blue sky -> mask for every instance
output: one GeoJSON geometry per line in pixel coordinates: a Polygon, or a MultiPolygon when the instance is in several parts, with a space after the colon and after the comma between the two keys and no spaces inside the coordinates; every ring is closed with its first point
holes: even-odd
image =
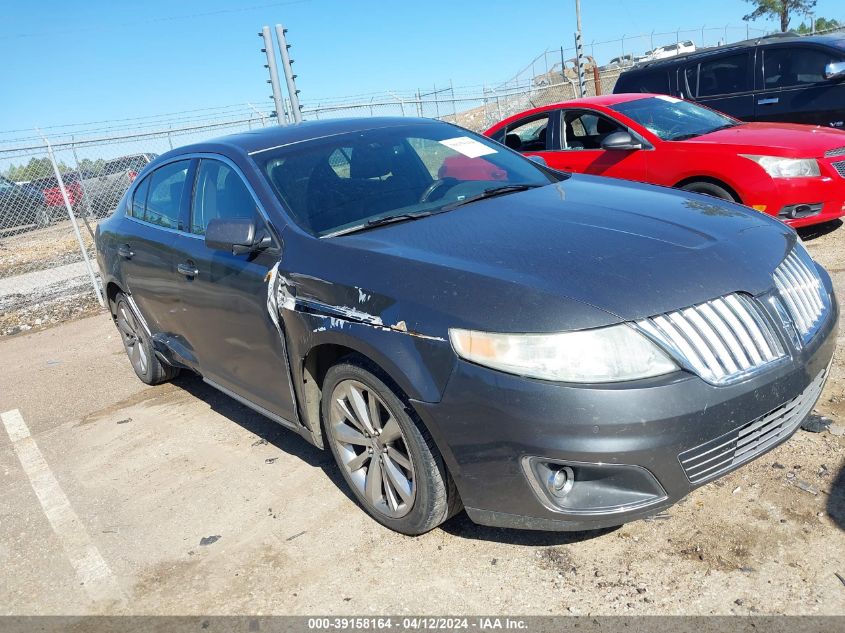
{"type": "MultiPolygon", "coordinates": [[[[313,0],[286,1],[151,0],[133,4],[99,0],[72,3],[52,1],[17,2],[5,7],[0,34],[0,56],[3,60],[3,97],[0,101],[0,131],[157,115],[246,102],[270,109],[269,90],[257,33],[263,24],[286,24],[303,104],[363,93],[422,90],[449,85],[462,86],[505,81],[544,49],[571,46],[575,27],[574,0],[525,1],[471,0],[412,2],[313,0]]],[[[705,36],[713,44],[719,35],[715,28],[733,25],[729,35],[736,40],[745,26],[741,19],[751,6],[740,0],[665,2],[661,0],[581,0],[584,42],[614,40],[625,35],[713,27],[705,36]]],[[[818,0],[817,15],[844,19],[841,0],[818,0]]],[[[619,44],[595,46],[599,63],[620,52],[619,44]]],[[[631,39],[625,48],[648,49],[648,38],[631,39]]],[[[776,25],[770,21],[752,25],[772,30],[776,25]]]]}

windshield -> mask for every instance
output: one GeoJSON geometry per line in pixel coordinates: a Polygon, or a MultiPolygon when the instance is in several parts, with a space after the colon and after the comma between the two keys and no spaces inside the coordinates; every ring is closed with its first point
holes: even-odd
{"type": "Polygon", "coordinates": [[[252,156],[298,225],[315,235],[326,236],[372,227],[391,218],[408,220],[458,208],[462,203],[470,204],[490,195],[502,195],[555,182],[560,178],[490,140],[449,124],[435,122],[405,124],[326,137],[256,153],[252,156]]]}
{"type": "Polygon", "coordinates": [[[727,116],[689,102],[665,96],[656,96],[625,102],[610,107],[635,121],[663,140],[682,140],[741,124],[736,120],[727,116]]]}

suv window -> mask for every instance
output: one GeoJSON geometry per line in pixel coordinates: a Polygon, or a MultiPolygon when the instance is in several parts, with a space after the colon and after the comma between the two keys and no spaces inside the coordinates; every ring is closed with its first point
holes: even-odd
{"type": "Polygon", "coordinates": [[[202,159],[198,168],[191,213],[191,233],[204,235],[208,224],[212,219],[225,219],[246,218],[258,221],[257,207],[254,198],[238,173],[223,162],[209,159],[202,159]]]}
{"type": "Polygon", "coordinates": [[[167,228],[178,228],[182,196],[190,160],[184,160],[165,165],[156,170],[145,180],[149,180],[147,199],[142,220],[167,228]]]}
{"type": "Polygon", "coordinates": [[[626,92],[635,92],[665,94],[670,94],[669,76],[667,70],[655,70],[646,72],[639,73],[632,77],[630,84],[626,84],[626,92]]]}
{"type": "Polygon", "coordinates": [[[802,48],[776,48],[763,50],[763,77],[764,89],[780,88],[824,81],[824,71],[826,64],[835,61],[833,55],[820,49],[802,48]]]}
{"type": "Polygon", "coordinates": [[[518,121],[508,126],[507,133],[505,137],[505,144],[512,149],[520,151],[542,151],[547,149],[547,132],[550,114],[546,113],[541,115],[533,117],[527,120],[518,121]]]}
{"type": "Polygon", "coordinates": [[[688,87],[690,94],[697,97],[739,93],[749,90],[748,73],[749,56],[747,52],[743,52],[736,54],[703,61],[697,66],[691,66],[686,69],[686,75],[688,87]]]}

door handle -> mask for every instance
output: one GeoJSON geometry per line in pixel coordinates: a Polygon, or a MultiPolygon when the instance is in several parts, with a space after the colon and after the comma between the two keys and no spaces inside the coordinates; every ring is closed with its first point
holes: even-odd
{"type": "Polygon", "coordinates": [[[129,244],[122,244],[117,247],[117,252],[119,256],[127,259],[131,259],[134,255],[134,253],[130,248],[129,244]]]}
{"type": "Polygon", "coordinates": [[[758,100],[757,105],[762,105],[775,104],[779,102],[779,98],[777,97],[773,97],[775,98],[767,98],[758,100]]]}
{"type": "Polygon", "coordinates": [[[193,262],[189,260],[188,262],[177,264],[177,271],[182,275],[189,277],[194,277],[198,276],[199,271],[198,270],[193,262]]]}

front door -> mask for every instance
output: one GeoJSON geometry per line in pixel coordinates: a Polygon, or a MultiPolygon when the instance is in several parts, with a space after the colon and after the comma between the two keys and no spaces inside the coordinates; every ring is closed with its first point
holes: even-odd
{"type": "Polygon", "coordinates": [[[592,110],[576,109],[561,110],[559,132],[556,136],[554,150],[546,152],[543,156],[550,167],[564,171],[597,175],[637,181],[645,181],[647,176],[647,152],[640,150],[605,150],[601,148],[602,140],[615,131],[627,131],[627,128],[604,114],[592,110]]]}
{"type": "Polygon", "coordinates": [[[188,231],[177,237],[176,275],[180,282],[179,338],[188,346],[196,361],[196,369],[207,379],[288,421],[295,421],[297,417],[287,361],[283,322],[274,323],[268,308],[268,274],[282,256],[276,235],[271,247],[259,252],[239,255],[207,247],[204,240],[205,229],[211,219],[251,218],[256,222],[257,230],[273,233],[258,208],[257,199],[237,169],[230,162],[202,157],[196,172],[188,231]]]}
{"type": "Polygon", "coordinates": [[[845,81],[825,79],[824,73],[826,64],[845,59],[845,55],[821,47],[772,46],[763,47],[759,56],[758,75],[761,89],[756,96],[756,119],[762,121],[780,121],[823,125],[840,129],[845,128],[845,81]]]}

